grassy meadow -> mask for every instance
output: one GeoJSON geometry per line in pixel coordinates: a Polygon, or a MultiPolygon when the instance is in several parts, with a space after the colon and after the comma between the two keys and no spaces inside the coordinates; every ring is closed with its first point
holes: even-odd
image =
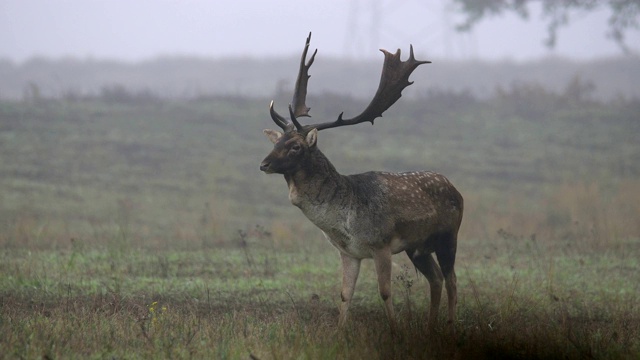
{"type": "MultiPolygon", "coordinates": [[[[415,99],[403,99],[373,126],[366,125],[320,132],[319,145],[342,173],[428,169],[445,173],[465,197],[465,215],[459,239],[457,265],[459,299],[455,338],[442,325],[428,335],[424,325],[429,301],[426,280],[417,274],[404,254],[394,257],[393,290],[400,332],[390,335],[376,287],[373,263],[364,261],[346,329],[336,330],[341,276],[337,252],[288,200],[284,179],[259,173],[258,165],[271,148],[261,129],[273,126],[266,109],[269,99],[223,96],[170,100],[117,88],[98,96],[45,99],[37,97],[0,103],[0,358],[100,358],[333,359],[512,358],[640,358],[640,142],[640,102],[636,99],[593,100],[589,85],[574,80],[561,92],[552,92],[536,85],[522,84],[498,90],[486,99],[463,92],[429,91],[415,99]]],[[[315,120],[333,118],[343,109],[348,116],[364,108],[367,102],[326,94],[308,99],[315,120]]],[[[276,105],[282,113],[289,99],[276,97],[276,105]]]]}

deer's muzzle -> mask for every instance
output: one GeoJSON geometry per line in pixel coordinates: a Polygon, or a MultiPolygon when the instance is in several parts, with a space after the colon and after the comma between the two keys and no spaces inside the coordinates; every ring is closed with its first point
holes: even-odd
{"type": "Polygon", "coordinates": [[[260,165],[260,170],[266,173],[273,173],[273,171],[271,168],[271,164],[269,161],[265,160],[260,165]]]}

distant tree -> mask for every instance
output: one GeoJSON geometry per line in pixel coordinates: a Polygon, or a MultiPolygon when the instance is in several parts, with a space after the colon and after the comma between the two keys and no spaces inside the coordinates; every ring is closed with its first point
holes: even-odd
{"type": "Polygon", "coordinates": [[[42,97],[39,85],[33,81],[29,81],[23,92],[23,101],[35,103],[42,101],[42,97]]]}
{"type": "Polygon", "coordinates": [[[617,43],[624,52],[628,54],[629,50],[625,42],[625,33],[632,29],[638,29],[638,17],[640,13],[640,0],[454,0],[459,6],[462,13],[466,15],[466,20],[458,26],[458,30],[467,31],[481,20],[490,16],[494,16],[509,12],[514,12],[526,21],[530,14],[529,5],[535,2],[542,4],[542,16],[547,22],[547,38],[544,43],[551,49],[556,45],[558,29],[570,23],[570,13],[583,11],[587,12],[602,8],[609,8],[611,14],[608,20],[608,27],[607,36],[617,43]]]}

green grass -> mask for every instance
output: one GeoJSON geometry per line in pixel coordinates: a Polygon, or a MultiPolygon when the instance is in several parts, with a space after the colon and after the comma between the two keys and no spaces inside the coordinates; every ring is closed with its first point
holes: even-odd
{"type": "Polygon", "coordinates": [[[428,302],[426,279],[417,276],[405,255],[396,256],[393,277],[394,300],[400,323],[400,333],[394,337],[389,332],[377,291],[372,263],[364,262],[348,327],[343,331],[336,330],[340,272],[337,253],[327,243],[312,251],[279,251],[253,237],[245,239],[247,245],[224,248],[183,251],[130,248],[88,248],[77,242],[66,250],[3,250],[0,271],[0,331],[6,335],[0,342],[6,356],[21,358],[47,357],[52,358],[247,358],[251,354],[259,358],[408,358],[441,357],[453,354],[467,358],[519,357],[568,358],[633,358],[640,354],[640,310],[637,300],[640,278],[637,272],[640,240],[631,241],[608,253],[585,253],[571,250],[559,251],[563,246],[529,239],[513,243],[505,252],[488,248],[512,240],[498,234],[491,243],[466,238],[461,244],[458,264],[459,294],[457,337],[453,339],[443,327],[428,335],[423,323],[428,302]]]}
{"type": "MultiPolygon", "coordinates": [[[[405,255],[396,255],[393,273],[394,302],[400,323],[398,337],[389,334],[370,261],[363,264],[347,329],[336,330],[341,275],[338,255],[303,215],[288,202],[283,178],[259,173],[257,166],[271,147],[260,131],[270,125],[266,99],[216,98],[187,101],[105,102],[98,98],[70,101],[0,102],[0,334],[0,354],[8,358],[263,358],[381,358],[636,358],[640,356],[639,279],[640,239],[640,198],[637,100],[596,102],[523,86],[481,101],[461,94],[434,93],[418,101],[405,101],[371,126],[321,133],[319,145],[340,171],[432,169],[445,173],[466,197],[457,261],[459,300],[455,339],[442,326],[429,335],[423,325],[429,301],[426,281],[416,273],[405,255]]],[[[310,99],[317,120],[334,117],[337,107],[352,113],[366,105],[358,101],[326,96],[310,99]]]]}
{"type": "MultiPolygon", "coordinates": [[[[267,99],[218,98],[187,101],[167,101],[137,104],[102,102],[99,98],[78,101],[0,102],[0,225],[12,232],[21,226],[29,228],[29,234],[19,234],[36,243],[39,227],[61,235],[57,241],[66,243],[70,237],[98,239],[116,226],[152,241],[164,241],[169,237],[186,246],[203,241],[225,242],[239,229],[257,223],[268,226],[281,219],[291,219],[287,225],[308,221],[287,202],[284,180],[277,176],[268,176],[258,172],[258,164],[271,148],[261,132],[262,128],[274,126],[267,116],[267,99]]],[[[397,171],[417,169],[435,170],[446,174],[467,197],[479,197],[477,203],[508,202],[513,195],[521,195],[527,206],[536,206],[537,199],[549,197],[558,185],[597,183],[604,191],[615,192],[621,181],[635,180],[640,172],[639,150],[636,137],[640,130],[635,119],[640,103],[631,100],[598,104],[587,100],[575,105],[565,99],[568,95],[547,94],[525,89],[483,101],[462,98],[455,94],[436,94],[419,101],[404,101],[372,126],[327,131],[320,134],[319,145],[342,173],[353,173],[375,170],[397,171]],[[510,106],[524,90],[525,95],[542,97],[534,114],[510,106]]],[[[314,107],[314,119],[334,118],[336,107],[354,113],[365,106],[364,102],[327,96],[308,100],[314,107]]],[[[313,228],[304,224],[303,229],[308,232],[313,228]]]]}

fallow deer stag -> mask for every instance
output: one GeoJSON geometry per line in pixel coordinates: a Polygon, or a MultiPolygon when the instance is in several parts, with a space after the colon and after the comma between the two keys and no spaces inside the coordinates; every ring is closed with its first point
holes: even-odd
{"type": "Polygon", "coordinates": [[[342,269],[342,281],[339,326],[345,324],[350,303],[352,299],[362,259],[373,258],[377,277],[379,291],[391,329],[397,330],[391,296],[391,255],[404,251],[418,270],[429,280],[430,292],[429,329],[436,323],[444,279],[448,297],[448,320],[452,330],[457,299],[456,278],[454,267],[457,245],[457,234],[462,220],[463,198],[445,176],[425,171],[400,173],[372,172],[346,176],[340,174],[317,146],[318,131],[326,129],[374,121],[400,98],[402,90],[413,83],[408,78],[418,66],[430,62],[415,60],[412,46],[408,61],[400,61],[400,50],[393,54],[381,49],[385,57],[379,87],[372,101],[360,115],[346,120],[341,113],[335,121],[302,126],[296,118],[309,115],[310,108],[305,105],[309,75],[308,71],[314,60],[317,49],[307,63],[307,55],[311,34],[309,34],[302,56],[292,102],[289,106],[290,121],[278,114],[270,103],[270,113],[273,120],[283,131],[263,130],[275,147],[260,165],[260,171],[283,174],[288,185],[290,201],[302,211],[308,219],[321,229],[328,241],[340,251],[342,269]],[[438,262],[431,256],[435,252],[438,262]]]}

